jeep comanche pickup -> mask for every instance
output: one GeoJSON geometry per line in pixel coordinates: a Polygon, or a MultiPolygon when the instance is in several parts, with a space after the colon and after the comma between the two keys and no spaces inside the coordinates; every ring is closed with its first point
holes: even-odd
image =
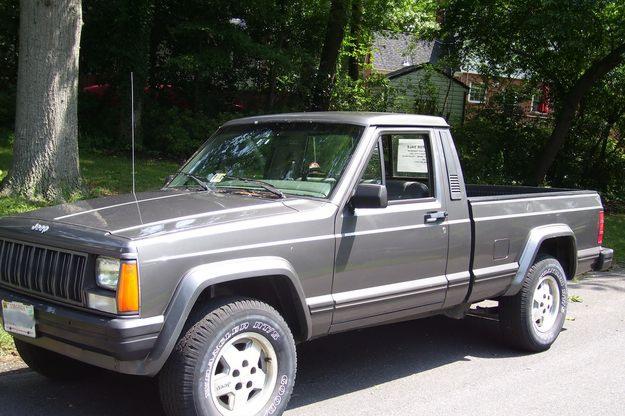
{"type": "Polygon", "coordinates": [[[168,415],[239,415],[282,414],[296,382],[296,343],[342,331],[439,314],[462,318],[472,304],[488,299],[497,301],[503,337],[511,346],[531,351],[548,350],[562,328],[567,308],[567,279],[592,269],[604,270],[611,266],[612,250],[602,247],[603,209],[597,192],[543,188],[465,185],[458,157],[446,121],[438,117],[376,113],[301,113],[237,119],[222,126],[160,191],[90,200],[47,208],[0,219],[0,292],[4,328],[13,335],[20,355],[30,367],[49,377],[73,377],[91,365],[127,374],[158,377],[162,404],[168,415]]]}

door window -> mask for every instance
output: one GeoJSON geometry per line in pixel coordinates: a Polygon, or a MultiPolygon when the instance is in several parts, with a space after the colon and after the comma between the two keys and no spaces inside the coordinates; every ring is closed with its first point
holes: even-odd
{"type": "Polygon", "coordinates": [[[435,196],[432,158],[430,140],[428,134],[390,134],[382,136],[383,151],[384,153],[385,179],[389,201],[431,198],[435,196]]]}

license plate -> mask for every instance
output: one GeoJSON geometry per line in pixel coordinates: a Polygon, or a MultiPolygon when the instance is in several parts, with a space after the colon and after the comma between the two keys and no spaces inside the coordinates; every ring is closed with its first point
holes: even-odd
{"type": "Polygon", "coordinates": [[[2,312],[4,324],[4,328],[7,332],[28,337],[35,338],[36,336],[34,309],[33,305],[28,305],[17,302],[11,302],[2,300],[2,312]]]}

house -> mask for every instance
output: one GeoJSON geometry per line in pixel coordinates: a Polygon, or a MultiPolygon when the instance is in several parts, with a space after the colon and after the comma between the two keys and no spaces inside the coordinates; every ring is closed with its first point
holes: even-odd
{"type": "MultiPolygon", "coordinates": [[[[512,88],[521,91],[527,87],[527,82],[523,74],[514,74],[506,76],[500,76],[492,78],[486,77],[475,70],[467,69],[463,69],[454,73],[454,77],[468,86],[469,90],[467,96],[467,112],[469,115],[473,112],[488,105],[496,95],[512,88]]],[[[552,112],[552,108],[550,103],[548,87],[545,85],[541,85],[532,93],[527,93],[519,94],[515,102],[520,108],[525,116],[529,118],[540,117],[548,117],[552,112]]]]}
{"type": "MultiPolygon", "coordinates": [[[[462,69],[454,71],[449,69],[428,70],[428,76],[437,89],[437,105],[424,105],[415,99],[415,90],[422,91],[417,95],[422,102],[424,98],[423,76],[426,68],[435,67],[444,55],[443,44],[437,40],[430,41],[420,40],[415,41],[413,35],[407,34],[391,35],[387,33],[378,33],[374,39],[372,52],[368,60],[372,71],[388,76],[398,95],[394,101],[391,110],[410,111],[438,111],[453,125],[461,123],[466,116],[487,105],[494,96],[511,86],[521,89],[527,83],[523,74],[515,74],[489,79],[473,69],[462,69]],[[413,90],[411,94],[405,95],[407,91],[413,90]],[[464,93],[463,103],[459,102],[464,93]],[[458,82],[453,83],[450,78],[458,82]]],[[[547,86],[541,86],[532,94],[520,94],[516,101],[526,117],[547,117],[551,112],[548,90],[547,86]]]]}
{"type": "Polygon", "coordinates": [[[393,89],[393,96],[390,106],[389,111],[430,114],[444,116],[451,125],[461,124],[464,118],[466,97],[469,88],[449,74],[435,68],[435,64],[443,54],[440,41],[415,41],[413,36],[408,34],[400,34],[390,35],[383,32],[375,36],[371,55],[368,60],[373,71],[387,76],[393,89]]]}
{"type": "Polygon", "coordinates": [[[451,126],[460,125],[464,121],[466,104],[469,91],[468,86],[430,64],[424,64],[407,66],[387,74],[390,83],[395,91],[395,95],[392,100],[390,110],[394,111],[438,115],[444,117],[451,126]]]}

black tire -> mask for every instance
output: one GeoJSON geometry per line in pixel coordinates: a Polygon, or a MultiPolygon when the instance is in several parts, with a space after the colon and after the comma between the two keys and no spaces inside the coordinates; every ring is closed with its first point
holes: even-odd
{"type": "Polygon", "coordinates": [[[246,334],[253,333],[262,335],[274,349],[277,360],[277,376],[275,386],[262,409],[255,414],[266,415],[281,415],[285,410],[291,395],[295,381],[297,361],[294,339],[287,324],[277,311],[268,305],[253,299],[231,298],[214,301],[196,308],[189,318],[172,353],[158,377],[161,400],[165,413],[169,416],[218,416],[222,414],[209,393],[213,387],[210,383],[211,376],[219,364],[217,358],[229,339],[246,334]]]}
{"type": "Polygon", "coordinates": [[[22,341],[18,339],[14,339],[16,348],[20,356],[30,369],[52,380],[66,381],[79,380],[92,374],[98,370],[94,367],[73,359],[22,341]]]}
{"type": "Polygon", "coordinates": [[[499,300],[499,310],[500,324],[503,337],[506,343],[515,348],[532,352],[541,352],[549,349],[556,339],[561,331],[565,321],[568,299],[567,281],[565,273],[559,261],[552,257],[540,257],[529,270],[523,282],[521,289],[515,296],[503,297],[499,300]],[[532,317],[532,309],[534,302],[534,293],[540,282],[549,275],[553,277],[559,289],[559,299],[553,299],[554,304],[559,301],[559,308],[552,326],[543,331],[537,329],[532,317]]]}

